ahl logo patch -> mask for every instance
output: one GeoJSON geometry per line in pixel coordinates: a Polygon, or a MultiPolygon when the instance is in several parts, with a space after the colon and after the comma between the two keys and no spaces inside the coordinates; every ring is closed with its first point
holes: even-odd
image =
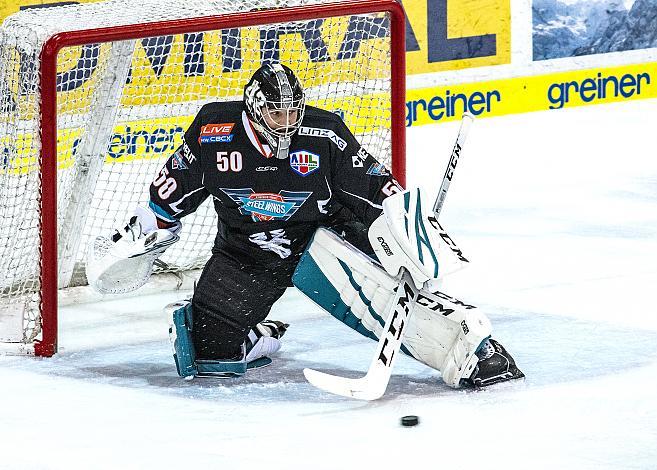
{"type": "Polygon", "coordinates": [[[307,176],[320,168],[320,156],[311,152],[304,150],[290,153],[290,166],[296,173],[302,176],[307,176]]]}
{"type": "Polygon", "coordinates": [[[244,215],[250,215],[254,221],[268,221],[276,219],[287,220],[295,213],[310,196],[313,192],[297,192],[281,190],[279,193],[257,193],[251,188],[241,188],[235,189],[221,188],[222,191],[238,204],[240,213],[244,215]]]}
{"type": "Polygon", "coordinates": [[[232,130],[234,126],[234,123],[222,123],[218,124],[208,124],[201,127],[199,139],[199,144],[231,142],[233,138],[232,130]]]}

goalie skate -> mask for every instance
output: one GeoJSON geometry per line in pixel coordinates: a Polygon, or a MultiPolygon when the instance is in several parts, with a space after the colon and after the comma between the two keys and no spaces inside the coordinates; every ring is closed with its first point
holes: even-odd
{"type": "Polygon", "coordinates": [[[487,386],[501,382],[525,377],[524,373],[517,368],[514,360],[501,344],[493,339],[489,339],[477,353],[479,360],[476,368],[472,376],[466,382],[478,388],[487,386]]]}
{"type": "Polygon", "coordinates": [[[280,339],[285,333],[290,324],[272,320],[265,320],[259,323],[249,331],[246,341],[242,346],[242,351],[241,355],[231,359],[197,359],[191,333],[193,326],[191,300],[185,300],[170,304],[165,307],[165,314],[171,318],[169,329],[169,335],[173,350],[173,356],[177,371],[180,376],[186,378],[201,377],[230,378],[239,377],[245,374],[247,370],[261,368],[269,365],[273,362],[268,356],[277,352],[281,347],[280,339]]]}

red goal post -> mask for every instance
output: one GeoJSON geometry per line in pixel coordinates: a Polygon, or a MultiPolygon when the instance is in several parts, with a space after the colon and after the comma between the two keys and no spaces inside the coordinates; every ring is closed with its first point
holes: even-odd
{"type": "MultiPolygon", "coordinates": [[[[58,324],[58,288],[61,284],[58,274],[59,258],[62,248],[58,246],[58,116],[58,57],[65,48],[87,45],[208,31],[227,30],[234,28],[253,27],[276,23],[302,22],[320,18],[331,18],[340,16],[384,13],[388,15],[390,44],[389,55],[390,66],[389,77],[390,164],[397,179],[404,185],[405,174],[405,18],[401,4],[394,0],[359,0],[353,1],[293,6],[255,11],[240,12],[185,19],[178,19],[137,24],[128,24],[83,30],[58,32],[45,41],[40,54],[40,115],[38,119],[40,136],[39,168],[41,184],[41,191],[39,203],[40,262],[38,288],[39,292],[39,306],[40,338],[33,339],[33,354],[40,356],[52,356],[57,350],[58,324]]],[[[30,347],[25,345],[18,348],[22,352],[31,353],[30,347]]]]}

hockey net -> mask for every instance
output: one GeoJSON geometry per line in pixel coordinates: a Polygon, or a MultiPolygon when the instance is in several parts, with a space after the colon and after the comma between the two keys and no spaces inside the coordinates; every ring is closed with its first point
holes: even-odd
{"type": "MultiPolygon", "coordinates": [[[[294,70],[305,87],[308,103],[338,113],[369,152],[386,164],[403,180],[404,19],[399,4],[390,0],[370,0],[344,3],[302,0],[258,0],[246,3],[226,0],[148,0],[142,3],[127,0],[24,10],[6,19],[0,32],[0,347],[4,351],[51,356],[57,348],[57,292],[84,283],[84,256],[91,239],[124,224],[136,205],[147,203],[149,185],[166,158],[181,144],[183,133],[201,106],[212,101],[241,100],[244,83],[264,61],[280,61],[294,70]]],[[[159,271],[184,272],[202,267],[209,256],[216,232],[216,216],[209,200],[194,214],[185,218],[182,239],[161,257],[167,267],[159,271]]]]}

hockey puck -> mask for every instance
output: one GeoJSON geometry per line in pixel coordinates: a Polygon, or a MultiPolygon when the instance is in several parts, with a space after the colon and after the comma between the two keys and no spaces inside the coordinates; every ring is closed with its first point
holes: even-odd
{"type": "Polygon", "coordinates": [[[419,420],[418,416],[414,415],[409,415],[401,418],[401,425],[405,427],[409,427],[418,425],[419,424],[419,420]]]}

